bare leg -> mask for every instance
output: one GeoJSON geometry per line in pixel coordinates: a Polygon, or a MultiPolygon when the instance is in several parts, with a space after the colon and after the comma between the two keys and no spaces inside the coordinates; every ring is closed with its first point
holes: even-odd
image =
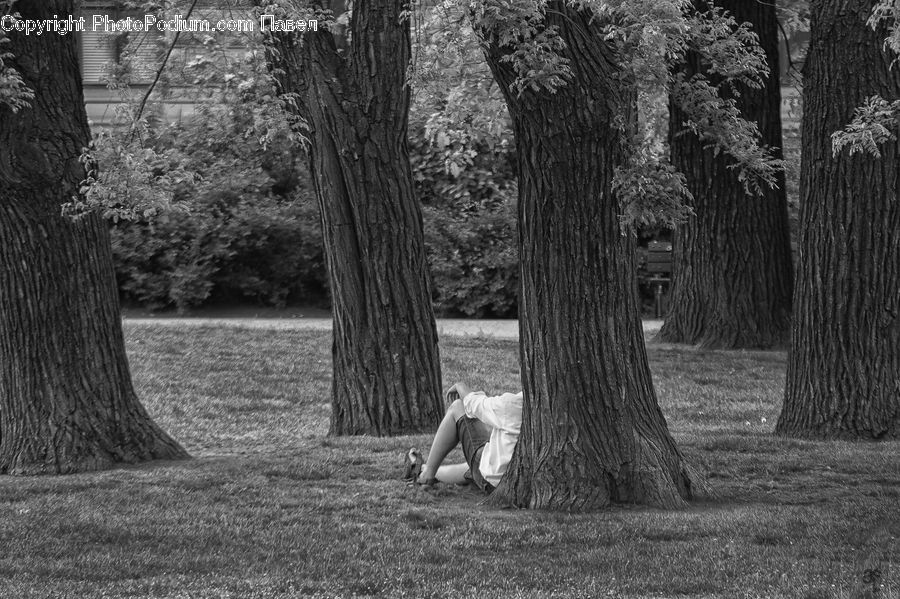
{"type": "Polygon", "coordinates": [[[464,462],[459,464],[451,464],[441,465],[437,470],[436,479],[441,482],[448,484],[462,484],[466,482],[465,474],[469,469],[469,465],[464,462]]]}
{"type": "Polygon", "coordinates": [[[435,435],[426,463],[422,469],[418,481],[423,483],[436,475],[441,464],[448,454],[455,448],[459,441],[455,422],[466,414],[461,400],[455,400],[448,409],[435,435]]]}

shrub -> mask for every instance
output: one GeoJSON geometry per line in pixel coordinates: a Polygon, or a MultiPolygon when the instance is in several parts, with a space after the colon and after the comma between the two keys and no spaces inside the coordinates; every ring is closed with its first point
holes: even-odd
{"type": "Polygon", "coordinates": [[[308,198],[290,202],[269,196],[248,198],[237,195],[226,194],[217,198],[199,197],[190,213],[165,213],[150,222],[119,221],[112,229],[113,250],[119,286],[124,299],[156,310],[173,305],[180,311],[199,306],[210,300],[231,301],[249,301],[280,307],[288,303],[316,303],[323,299],[327,289],[317,209],[308,198]]]}
{"type": "Polygon", "coordinates": [[[431,143],[422,130],[414,131],[410,154],[418,195],[423,205],[426,250],[430,266],[435,308],[441,316],[461,315],[475,317],[513,317],[517,316],[518,268],[515,227],[516,184],[511,153],[507,145],[491,148],[483,144],[474,144],[463,167],[453,160],[462,153],[454,144],[431,143]]]}
{"type": "Polygon", "coordinates": [[[497,210],[483,210],[459,216],[446,209],[426,206],[424,210],[426,245],[432,276],[436,311],[444,315],[463,315],[475,317],[513,317],[517,316],[518,258],[515,243],[515,217],[510,203],[497,210]]]}
{"type": "Polygon", "coordinates": [[[281,307],[290,302],[315,303],[327,295],[320,223],[308,177],[297,150],[289,118],[273,100],[277,91],[264,63],[252,53],[236,58],[222,48],[206,50],[171,73],[183,84],[196,83],[192,116],[178,122],[165,122],[160,104],[151,102],[142,118],[134,120],[135,105],[122,104],[117,112],[121,121],[111,129],[98,131],[87,163],[99,162],[88,188],[90,201],[84,208],[98,208],[115,221],[112,227],[113,252],[122,299],[156,309],[174,306],[181,311],[212,301],[253,302],[281,307]]]}

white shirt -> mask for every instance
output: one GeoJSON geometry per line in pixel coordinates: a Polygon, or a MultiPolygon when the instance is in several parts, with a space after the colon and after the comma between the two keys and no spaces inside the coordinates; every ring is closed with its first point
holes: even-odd
{"type": "Polygon", "coordinates": [[[505,393],[499,396],[487,397],[482,391],[468,393],[463,399],[466,416],[480,420],[492,428],[490,439],[483,449],[479,467],[481,473],[487,482],[496,487],[506,471],[519,436],[522,418],[523,393],[505,393]]]}

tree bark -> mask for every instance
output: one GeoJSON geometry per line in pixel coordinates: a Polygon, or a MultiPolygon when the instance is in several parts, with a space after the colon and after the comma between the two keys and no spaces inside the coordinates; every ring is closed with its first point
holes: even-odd
{"type": "Polygon", "coordinates": [[[633,237],[620,234],[618,202],[611,189],[615,167],[624,161],[628,134],[622,126],[634,120],[635,92],[612,49],[601,40],[601,21],[560,1],[547,3],[544,24],[557,27],[568,48],[561,54],[570,60],[574,78],[555,93],[509,90],[516,76],[509,62],[502,61],[513,49],[499,45],[497,31],[481,31],[488,44],[484,54],[505,97],[517,142],[519,194],[518,221],[521,268],[520,335],[524,412],[520,439],[508,471],[494,495],[497,501],[533,508],[588,510],[623,502],[675,508],[691,497],[691,483],[682,457],[668,431],[652,385],[637,304],[633,237]]]}
{"type": "MultiPolygon", "coordinates": [[[[66,473],[106,468],[116,463],[188,457],[184,450],[152,422],[134,393],[126,356],[107,226],[96,214],[75,222],[61,215],[61,205],[76,195],[86,173],[78,158],[90,140],[74,35],[27,35],[11,32],[9,50],[15,55],[11,62],[35,94],[30,107],[15,113],[0,105],[0,474],[66,473]]],[[[72,0],[20,0],[15,6],[25,19],[45,19],[74,13],[72,0]]]]}
{"type": "Polygon", "coordinates": [[[297,111],[306,123],[309,159],[322,216],[326,260],[330,279],[334,319],[331,435],[392,435],[434,431],[442,416],[440,364],[425,251],[421,208],[415,196],[407,144],[409,94],[406,77],[410,54],[409,23],[400,14],[410,6],[401,0],[369,0],[354,3],[350,24],[350,42],[327,31],[302,35],[273,34],[269,61],[279,70],[283,91],[296,93],[297,111]]]}
{"type": "MultiPolygon", "coordinates": [[[[747,194],[734,169],[734,159],[704,147],[705,143],[684,125],[687,117],[674,98],[670,103],[669,140],[672,164],[685,174],[688,188],[692,192],[695,216],[675,230],[673,238],[673,280],[667,317],[657,339],[667,342],[697,344],[705,348],[768,348],[786,345],[789,332],[793,272],[784,173],[778,175],[777,189],[765,189],[761,197],[747,194]]],[[[775,3],[717,0],[715,4],[731,13],[738,22],[749,22],[753,24],[771,71],[764,87],[756,90],[740,84],[736,100],[743,117],[758,124],[762,143],[774,149],[777,157],[782,157],[781,102],[778,51],[778,27],[775,3]]],[[[688,77],[706,70],[694,53],[680,69],[688,77]]],[[[708,10],[707,2],[696,2],[697,10],[708,10]]]]}
{"type": "Polygon", "coordinates": [[[867,153],[852,154],[846,149],[834,157],[830,134],[846,127],[865,98],[878,94],[891,101],[900,98],[900,68],[889,68],[895,57],[882,49],[887,30],[872,31],[865,23],[875,3],[871,0],[820,0],[811,2],[811,40],[804,70],[799,261],[784,406],[775,431],[796,437],[877,439],[900,436],[900,140],[882,145],[880,160],[867,153]]]}

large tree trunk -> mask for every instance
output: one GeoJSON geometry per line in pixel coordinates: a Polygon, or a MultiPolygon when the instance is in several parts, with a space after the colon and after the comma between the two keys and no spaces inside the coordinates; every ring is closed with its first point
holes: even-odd
{"type": "MultiPolygon", "coordinates": [[[[15,56],[11,63],[35,94],[31,107],[16,113],[0,106],[0,472],[13,474],[64,473],[105,468],[115,463],[186,457],[186,453],[151,421],[135,395],[126,358],[107,224],[93,214],[75,223],[61,215],[61,204],[76,196],[85,172],[78,159],[90,139],[77,59],[76,38],[72,35],[10,33],[9,49],[15,56]]],[[[23,0],[14,5],[25,19],[45,19],[74,13],[72,0],[23,0]]]]}
{"type": "Polygon", "coordinates": [[[865,24],[874,0],[819,0],[811,3],[811,40],[804,72],[799,263],[784,405],[776,431],[799,437],[875,439],[900,436],[900,140],[882,145],[880,160],[865,152],[852,155],[846,149],[834,157],[830,135],[846,126],[866,98],[877,94],[892,100],[900,99],[900,69],[889,67],[895,57],[883,51],[886,30],[873,31],[865,24]]]}
{"type": "Polygon", "coordinates": [[[482,31],[490,44],[485,55],[507,102],[516,138],[519,175],[519,246],[521,263],[520,344],[524,398],[524,419],[520,437],[509,471],[494,494],[498,500],[526,507],[587,510],[622,501],[674,508],[691,496],[691,485],[682,457],[668,431],[652,385],[636,299],[633,238],[620,233],[618,202],[610,189],[615,167],[624,161],[627,136],[621,125],[633,121],[635,94],[610,47],[601,41],[601,24],[587,11],[578,11],[562,2],[549,2],[544,23],[557,26],[568,47],[562,54],[570,59],[574,78],[557,92],[509,91],[516,74],[503,59],[512,49],[498,46],[497,31],[482,31]]]}
{"type": "MultiPolygon", "coordinates": [[[[767,348],[786,344],[789,330],[792,287],[792,262],[784,174],[778,175],[778,189],[766,189],[761,197],[748,195],[733,168],[734,160],[722,153],[717,155],[683,124],[688,119],[674,98],[670,103],[669,141],[672,163],[684,174],[693,197],[694,217],[676,229],[674,236],[673,283],[666,320],[658,336],[660,340],[676,343],[700,344],[704,348],[767,348]]],[[[752,22],[771,70],[765,86],[759,90],[739,85],[738,106],[745,118],[758,124],[762,143],[773,148],[781,158],[782,136],[780,112],[781,106],[778,48],[778,27],[775,4],[742,0],[717,0],[715,4],[727,10],[740,22],[752,22]]],[[[687,77],[706,71],[694,53],[680,68],[687,77]]],[[[697,2],[697,10],[707,10],[707,2],[697,2]]]]}
{"type": "Polygon", "coordinates": [[[331,283],[334,325],[331,435],[363,434],[392,435],[434,430],[442,416],[440,364],[425,252],[421,209],[415,196],[407,146],[409,89],[405,82],[410,53],[408,20],[400,14],[410,6],[401,0],[373,0],[354,3],[350,24],[350,47],[338,49],[339,39],[326,30],[300,35],[273,34],[270,61],[282,71],[280,78],[285,92],[296,93],[298,111],[308,126],[310,168],[321,208],[326,259],[331,283]]]}

